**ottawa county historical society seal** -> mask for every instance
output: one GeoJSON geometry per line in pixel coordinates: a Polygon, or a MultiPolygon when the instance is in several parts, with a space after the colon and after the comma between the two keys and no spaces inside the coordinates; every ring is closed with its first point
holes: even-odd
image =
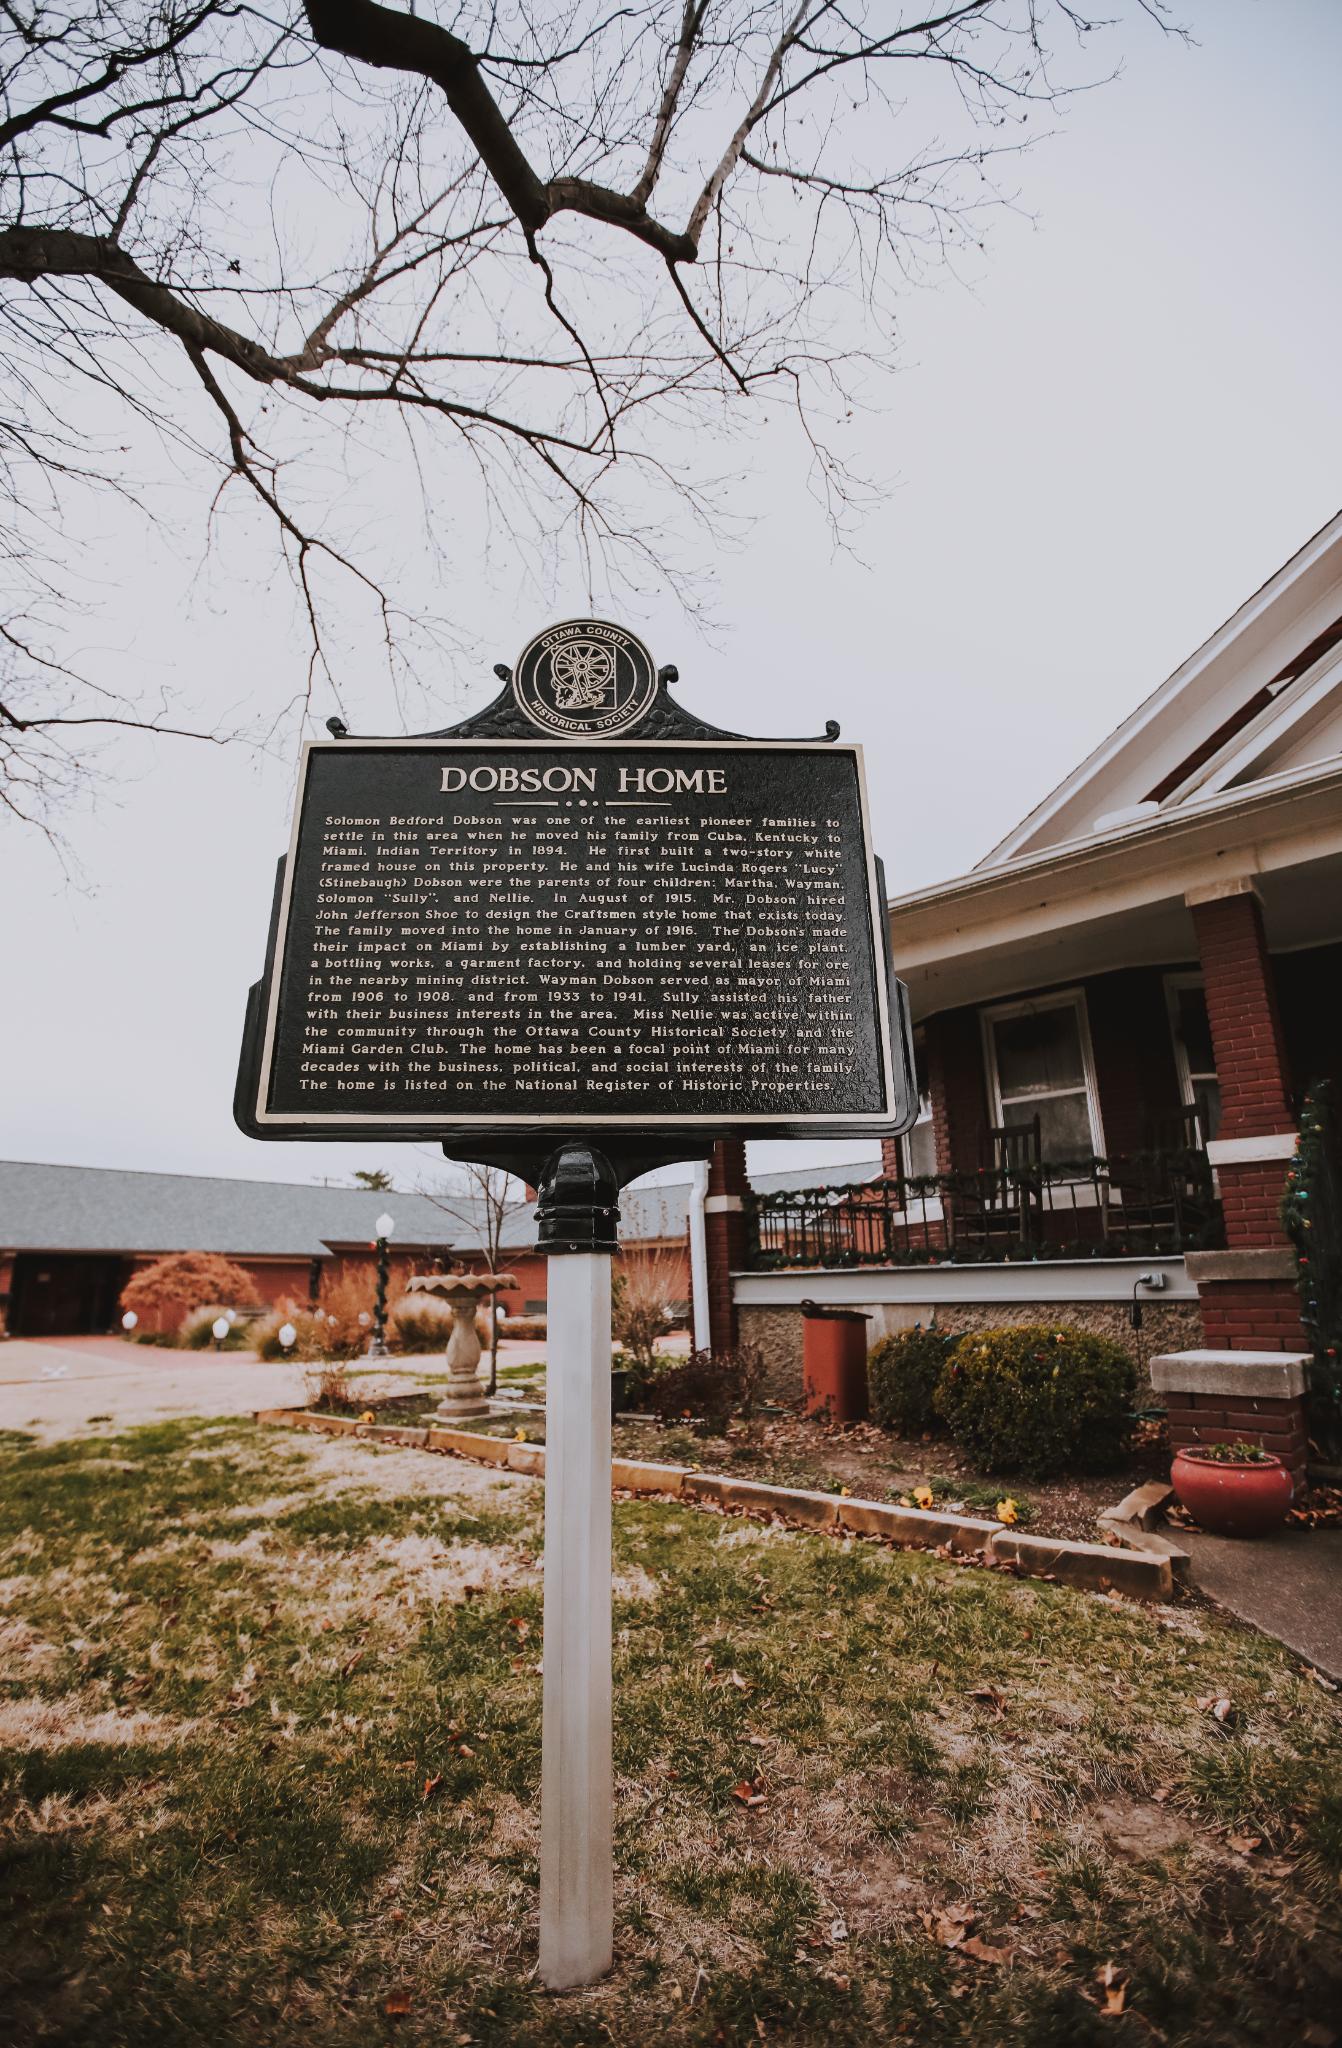
{"type": "Polygon", "coordinates": [[[579,620],[560,623],[541,632],[525,648],[514,669],[513,688],[517,703],[534,724],[548,732],[566,737],[611,737],[627,731],[642,719],[657,697],[657,674],[650,652],[636,636],[606,621],[579,620]]]}

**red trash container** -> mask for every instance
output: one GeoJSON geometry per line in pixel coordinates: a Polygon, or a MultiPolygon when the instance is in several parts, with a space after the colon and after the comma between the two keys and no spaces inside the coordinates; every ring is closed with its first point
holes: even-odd
{"type": "Polygon", "coordinates": [[[865,1324],[871,1318],[863,1311],[824,1306],[808,1300],[801,1303],[803,1319],[803,1412],[841,1422],[865,1420],[868,1414],[867,1348],[865,1324]]]}

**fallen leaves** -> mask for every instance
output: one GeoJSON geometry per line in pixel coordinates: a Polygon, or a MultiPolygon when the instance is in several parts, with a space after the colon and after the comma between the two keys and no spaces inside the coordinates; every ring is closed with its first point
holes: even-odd
{"type": "Polygon", "coordinates": [[[1342,1525],[1342,1488],[1316,1483],[1287,1511],[1286,1519],[1288,1523],[1308,1527],[1325,1527],[1342,1525]]]}
{"type": "Polygon", "coordinates": [[[959,1946],[958,1952],[984,1964],[999,1966],[1010,1963],[1015,1955],[1011,1948],[994,1948],[977,1936],[970,1935],[959,1946]]]}
{"type": "Polygon", "coordinates": [[[1011,1963],[1016,1952],[1009,1947],[995,1946],[971,1931],[980,1917],[975,1910],[960,1904],[952,1904],[935,1913],[924,1912],[921,1916],[925,1928],[937,1943],[954,1954],[987,1965],[999,1967],[1011,1963]]]}
{"type": "Polygon", "coordinates": [[[921,1916],[925,1928],[940,1945],[949,1949],[958,1948],[979,1916],[974,1911],[959,1905],[953,1904],[936,1913],[924,1912],[921,1916]]]}
{"type": "Polygon", "coordinates": [[[988,1682],[980,1686],[970,1689],[968,1695],[970,1699],[991,1708],[995,1719],[1002,1719],[1006,1712],[1008,1694],[994,1683],[988,1682]]]}
{"type": "Polygon", "coordinates": [[[1100,2009],[1103,2015],[1116,2017],[1122,2015],[1126,2009],[1127,1985],[1125,1974],[1110,1960],[1104,1964],[1096,1974],[1096,1980],[1101,1992],[1100,2009]]]}
{"type": "Polygon", "coordinates": [[[460,1722],[453,1720],[448,1723],[446,1732],[449,1745],[456,1754],[463,1757],[471,1757],[476,1753],[467,1738],[469,1733],[460,1722]]]}
{"type": "Polygon", "coordinates": [[[758,1774],[751,1779],[739,1781],[732,1789],[731,1797],[747,1808],[756,1809],[766,1804],[767,1796],[763,1774],[758,1774]]]}
{"type": "Polygon", "coordinates": [[[1195,1704],[1198,1710],[1210,1714],[1217,1723],[1227,1726],[1233,1726],[1236,1714],[1232,1701],[1227,1695],[1209,1695],[1197,1697],[1195,1704]]]}

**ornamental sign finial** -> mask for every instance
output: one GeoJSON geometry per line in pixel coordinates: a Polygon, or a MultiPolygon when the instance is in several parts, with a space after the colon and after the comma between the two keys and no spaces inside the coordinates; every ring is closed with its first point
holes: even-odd
{"type": "Polygon", "coordinates": [[[651,653],[635,635],[606,621],[576,620],[559,623],[538,634],[523,651],[512,674],[516,702],[532,723],[544,731],[565,738],[607,738],[623,734],[638,724],[656,701],[658,683],[651,653]]]}

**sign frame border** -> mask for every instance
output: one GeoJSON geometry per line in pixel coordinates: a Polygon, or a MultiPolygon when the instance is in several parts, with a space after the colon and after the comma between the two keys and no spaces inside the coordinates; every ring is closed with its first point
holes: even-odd
{"type": "Polygon", "coordinates": [[[910,1126],[917,1101],[901,1103],[894,1038],[902,990],[893,975],[879,864],[874,852],[863,749],[859,741],[766,739],[733,735],[638,740],[636,733],[607,739],[567,739],[540,733],[534,738],[450,734],[409,737],[349,738],[305,742],[299,764],[290,836],[265,970],[257,988],[264,1007],[264,1024],[251,1099],[246,1103],[247,1125],[255,1136],[299,1140],[353,1140],[378,1134],[441,1141],[449,1137],[514,1139],[549,1130],[558,1136],[590,1133],[593,1139],[682,1132],[688,1139],[709,1134],[834,1136],[894,1135],[910,1126]],[[552,1107],[505,1115],[496,1110],[357,1112],[277,1112],[267,1107],[298,844],[313,755],[357,750],[419,751],[521,749],[585,753],[660,750],[848,754],[855,765],[866,877],[871,967],[875,982],[884,1108],[865,1112],[713,1112],[691,1115],[658,1115],[650,1111],[608,1114],[590,1110],[557,1113],[552,1107]]]}

